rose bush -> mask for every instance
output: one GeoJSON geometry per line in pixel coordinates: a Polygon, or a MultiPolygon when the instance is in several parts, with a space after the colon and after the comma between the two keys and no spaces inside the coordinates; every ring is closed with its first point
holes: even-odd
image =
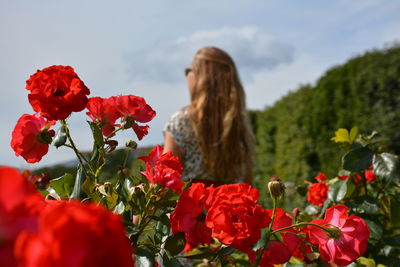
{"type": "MultiPolygon", "coordinates": [[[[183,168],[178,158],[170,153],[162,153],[162,146],[155,146],[147,156],[142,156],[132,163],[128,160],[138,145],[132,139],[126,142],[125,159],[114,175],[102,175],[110,153],[118,147],[118,142],[112,139],[119,131],[133,129],[140,141],[148,132],[149,126],[139,124],[149,122],[157,114],[143,98],[131,95],[87,98],[89,91],[71,67],[53,66],[36,73],[27,81],[27,88],[31,91],[29,99],[37,115],[24,115],[13,132],[12,147],[29,162],[37,162],[46,154],[49,144],[73,150],[79,162],[76,174],[68,173],[53,179],[26,175],[39,189],[42,195],[33,190],[33,186],[15,170],[0,170],[0,241],[0,262],[15,266],[182,266],[182,261],[192,261],[193,265],[202,262],[224,266],[272,266],[289,262],[346,264],[357,261],[363,255],[379,255],[366,246],[375,249],[376,225],[368,212],[380,213],[379,208],[369,206],[365,202],[372,203],[371,195],[380,201],[383,195],[390,204],[385,211],[395,207],[398,190],[398,180],[397,157],[368,148],[372,137],[353,147],[350,139],[343,161],[343,167],[337,178],[331,179],[320,171],[308,190],[308,200],[312,204],[305,210],[310,213],[294,211],[293,216],[278,207],[286,186],[275,176],[268,185],[273,208],[267,209],[259,205],[260,192],[250,185],[242,183],[216,186],[181,181],[183,168]],[[81,153],[73,140],[66,120],[69,114],[85,109],[91,120],[89,124],[93,137],[93,149],[90,155],[81,153]],[[59,128],[55,134],[49,128],[56,123],[50,120],[59,120],[59,128]],[[379,193],[369,191],[373,185],[378,185],[379,193]],[[353,179],[358,174],[361,178],[357,187],[353,179]],[[386,189],[387,184],[392,185],[392,191],[386,189]],[[365,214],[360,209],[369,210],[365,214]]],[[[396,233],[385,233],[385,237],[396,237],[396,233]]],[[[382,220],[391,219],[392,214],[385,214],[382,220]]]]}

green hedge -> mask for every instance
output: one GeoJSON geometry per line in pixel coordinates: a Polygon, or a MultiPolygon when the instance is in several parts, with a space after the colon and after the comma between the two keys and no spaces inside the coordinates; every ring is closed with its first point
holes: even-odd
{"type": "Polygon", "coordinates": [[[255,111],[251,113],[257,140],[256,162],[255,171],[257,184],[262,187],[266,179],[273,175],[277,175],[286,181],[293,181],[300,184],[302,180],[312,179],[320,170],[332,176],[337,172],[340,156],[337,152],[337,145],[330,140],[336,129],[358,126],[361,132],[369,133],[376,129],[384,137],[390,138],[387,149],[396,154],[400,154],[400,46],[397,45],[383,50],[374,50],[352,59],[343,65],[334,67],[327,71],[318,81],[315,86],[308,85],[302,86],[297,90],[288,94],[272,106],[266,108],[262,111],[255,111]]]}

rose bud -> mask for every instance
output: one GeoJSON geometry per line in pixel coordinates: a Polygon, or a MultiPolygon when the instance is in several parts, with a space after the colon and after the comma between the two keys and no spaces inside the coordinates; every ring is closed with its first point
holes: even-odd
{"type": "Polygon", "coordinates": [[[297,218],[299,216],[300,212],[298,208],[294,208],[292,212],[293,217],[297,218]]]}
{"type": "Polygon", "coordinates": [[[134,225],[138,225],[139,221],[139,215],[133,215],[132,218],[132,222],[134,225]]]}
{"type": "Polygon", "coordinates": [[[285,185],[281,182],[279,178],[273,176],[268,184],[268,188],[270,193],[272,197],[273,198],[277,199],[285,193],[285,185]]]}
{"type": "Polygon", "coordinates": [[[126,147],[134,150],[137,148],[137,144],[136,142],[132,140],[128,140],[125,144],[126,147]]]}

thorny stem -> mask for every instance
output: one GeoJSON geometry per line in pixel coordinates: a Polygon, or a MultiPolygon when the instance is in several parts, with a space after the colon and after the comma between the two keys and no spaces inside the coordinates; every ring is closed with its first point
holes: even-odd
{"type": "Polygon", "coordinates": [[[122,127],[120,127],[118,128],[113,131],[108,135],[107,136],[105,139],[105,143],[107,141],[112,137],[119,131],[125,129],[122,127]]]}
{"type": "Polygon", "coordinates": [[[85,165],[83,161],[83,160],[88,164],[86,165],[90,168],[90,172],[93,173],[93,171],[87,160],[81,153],[77,148],[74,142],[71,137],[69,129],[65,120],[61,120],[61,123],[65,130],[67,138],[70,144],[64,145],[65,146],[71,148],[75,153],[79,161],[81,166],[85,169],[85,165]]]}
{"type": "Polygon", "coordinates": [[[320,225],[311,223],[298,223],[300,224],[295,224],[290,226],[279,229],[276,230],[272,232],[272,234],[277,232],[281,232],[281,231],[297,227],[301,227],[309,225],[314,226],[323,230],[326,232],[328,232],[330,231],[326,228],[320,225]]]}
{"type": "MultiPolygon", "coordinates": [[[[140,229],[139,230],[137,233],[137,236],[139,236],[144,230],[147,225],[151,220],[151,219],[148,220],[143,223],[144,218],[147,213],[147,211],[152,199],[150,194],[153,190],[150,188],[148,192],[147,192],[145,196],[149,198],[148,199],[142,212],[140,216],[138,224],[140,229]]],[[[149,217],[151,218],[155,213],[157,209],[157,205],[154,205],[155,208],[153,210],[149,217]]],[[[157,191],[156,194],[158,193],[157,191]]]]}
{"type": "Polygon", "coordinates": [[[126,152],[123,164],[123,168],[125,168],[129,157],[131,154],[131,149],[126,149],[126,152]]]}

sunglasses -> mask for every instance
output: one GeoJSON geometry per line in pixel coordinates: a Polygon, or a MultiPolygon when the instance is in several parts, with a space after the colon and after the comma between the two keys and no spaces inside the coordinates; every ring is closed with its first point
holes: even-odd
{"type": "Polygon", "coordinates": [[[184,72],[186,77],[187,76],[188,76],[189,73],[193,71],[191,68],[185,68],[184,72]]]}

